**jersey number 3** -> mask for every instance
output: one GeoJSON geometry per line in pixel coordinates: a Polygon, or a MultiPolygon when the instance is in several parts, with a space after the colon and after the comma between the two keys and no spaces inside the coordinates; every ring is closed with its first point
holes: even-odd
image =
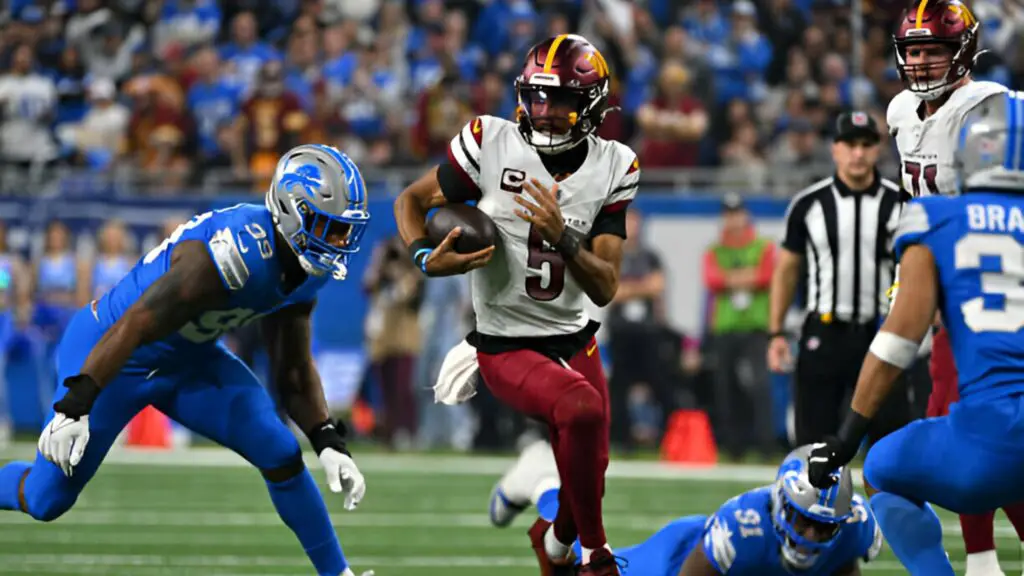
{"type": "Polygon", "coordinates": [[[923,179],[929,194],[934,195],[941,194],[936,182],[937,172],[937,164],[928,164],[923,166],[917,162],[904,162],[904,172],[910,176],[913,197],[921,197],[921,180],[923,179]]]}
{"type": "Polygon", "coordinates": [[[539,301],[550,301],[556,299],[564,289],[566,265],[562,256],[551,248],[546,246],[545,242],[537,229],[531,224],[528,239],[528,249],[527,268],[537,271],[547,270],[547,283],[541,274],[530,275],[529,270],[526,281],[526,293],[532,298],[539,301]]]}
{"type": "Polygon", "coordinates": [[[955,244],[956,269],[976,269],[982,267],[982,256],[999,257],[1001,270],[981,273],[981,295],[961,303],[961,309],[966,325],[974,332],[993,332],[1014,333],[1024,327],[1024,251],[1024,247],[1014,237],[1007,235],[969,234],[955,244]],[[994,298],[1002,301],[1000,307],[986,306],[986,295],[991,303],[994,298]]]}

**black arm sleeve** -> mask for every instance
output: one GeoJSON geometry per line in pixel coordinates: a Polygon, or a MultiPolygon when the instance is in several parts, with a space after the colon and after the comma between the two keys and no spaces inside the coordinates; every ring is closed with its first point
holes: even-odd
{"type": "Polygon", "coordinates": [[[464,203],[470,201],[477,201],[481,198],[480,190],[474,186],[470,186],[465,179],[452,164],[450,160],[439,163],[437,174],[437,179],[445,199],[450,203],[464,203]]]}
{"type": "Polygon", "coordinates": [[[626,239],[626,210],[617,210],[610,212],[600,212],[597,216],[589,234],[590,239],[602,234],[610,234],[626,239]]]}

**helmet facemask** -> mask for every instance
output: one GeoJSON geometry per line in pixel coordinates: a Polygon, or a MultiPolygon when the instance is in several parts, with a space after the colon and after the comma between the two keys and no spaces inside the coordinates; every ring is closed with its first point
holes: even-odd
{"type": "Polygon", "coordinates": [[[566,87],[524,80],[521,76],[515,83],[518,101],[517,118],[520,129],[531,145],[540,152],[551,154],[562,152],[574,147],[596,131],[608,110],[604,106],[608,96],[608,82],[586,87],[566,87]]]}
{"type": "Polygon", "coordinates": [[[318,276],[330,273],[334,279],[343,280],[347,274],[347,268],[351,256],[359,251],[359,247],[369,216],[364,210],[349,210],[338,216],[332,216],[319,211],[309,203],[300,199],[295,206],[302,218],[302,227],[288,239],[304,270],[311,275],[318,276]]]}
{"type": "Polygon", "coordinates": [[[781,546],[781,555],[788,566],[800,570],[805,570],[814,566],[821,554],[831,548],[836,544],[842,523],[833,518],[826,519],[818,518],[800,509],[782,493],[779,503],[775,508],[773,519],[781,546]]]}

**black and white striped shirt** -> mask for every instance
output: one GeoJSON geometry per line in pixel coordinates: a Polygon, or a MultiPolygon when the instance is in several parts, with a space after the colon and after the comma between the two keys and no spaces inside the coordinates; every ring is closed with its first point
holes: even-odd
{"type": "Polygon", "coordinates": [[[900,212],[900,193],[898,184],[880,177],[876,172],[875,183],[865,191],[853,191],[834,175],[815,183],[798,193],[791,202],[786,214],[786,230],[782,248],[805,257],[807,273],[806,310],[820,315],[823,320],[862,323],[876,322],[887,310],[886,292],[893,282],[894,266],[891,242],[900,212]]]}

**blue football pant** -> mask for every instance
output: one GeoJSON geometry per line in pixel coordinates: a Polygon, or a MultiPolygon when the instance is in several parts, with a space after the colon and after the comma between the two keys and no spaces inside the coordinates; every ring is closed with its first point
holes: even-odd
{"type": "Polygon", "coordinates": [[[883,438],[870,449],[864,465],[865,480],[878,491],[899,495],[915,502],[929,502],[956,513],[965,514],[985,512],[1024,500],[1024,406],[1024,394],[973,403],[960,402],[952,406],[948,416],[915,421],[883,438]]]}
{"type": "MultiPolygon", "coordinates": [[[[643,576],[678,576],[684,562],[693,547],[700,543],[707,517],[698,515],[679,518],[669,523],[642,543],[634,546],[614,550],[614,555],[624,560],[623,569],[624,574],[643,576]]],[[[538,503],[538,511],[540,516],[551,522],[556,517],[559,504],[557,496],[541,498],[538,503]]],[[[582,555],[580,544],[578,540],[572,545],[578,562],[582,555]]]]}
{"type": "MultiPolygon", "coordinates": [[[[301,450],[293,434],[277,416],[271,399],[254,374],[236,357],[223,349],[215,348],[180,367],[154,370],[129,366],[109,384],[98,398],[90,415],[90,440],[82,460],[71,478],[64,476],[59,467],[38,455],[24,484],[24,495],[29,514],[40,520],[53,520],[68,510],[94,474],[120,432],[137,413],[150,404],[187,427],[236,452],[261,470],[271,470],[295,464],[301,456],[301,450]]],[[[73,318],[57,351],[58,383],[79,372],[92,348],[102,335],[102,330],[86,306],[73,318]]],[[[55,400],[63,396],[68,390],[60,384],[55,393],[55,400]]],[[[51,407],[47,421],[54,415],[51,407]]]]}

